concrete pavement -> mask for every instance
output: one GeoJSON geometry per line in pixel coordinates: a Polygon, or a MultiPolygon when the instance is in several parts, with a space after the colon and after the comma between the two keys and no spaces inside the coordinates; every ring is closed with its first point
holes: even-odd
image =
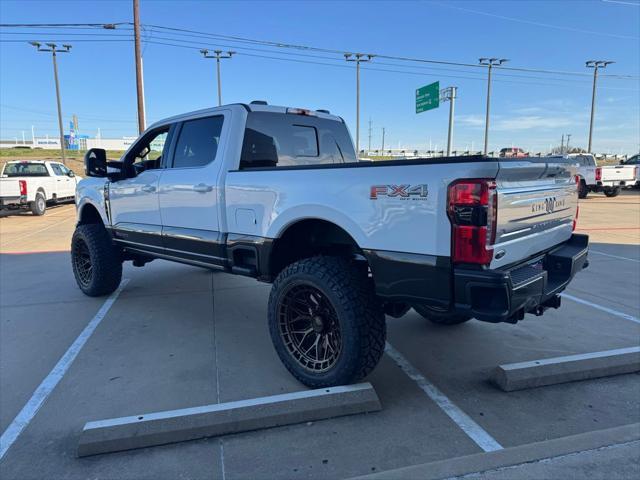
{"type": "MultiPolygon", "coordinates": [[[[381,412],[271,429],[179,444],[79,459],[75,455],[80,431],[87,421],[293,392],[304,389],[281,365],[271,345],[266,324],[266,304],[270,286],[245,278],[155,260],[141,270],[127,264],[124,276],[131,280],[80,352],[63,378],[0,462],[0,477],[6,479],[58,478],[342,478],[482,453],[481,449],[387,354],[367,380],[374,385],[384,408],[381,412]]],[[[388,318],[389,343],[449,400],[506,449],[640,422],[640,385],[633,374],[504,393],[488,383],[489,372],[497,365],[640,345],[640,325],[621,316],[564,299],[562,309],[549,311],[542,317],[529,316],[516,325],[471,322],[450,328],[430,324],[412,311],[400,319],[388,318]]],[[[6,254],[29,240],[30,249],[48,243],[67,249],[73,224],[71,207],[64,218],[32,230],[19,225],[48,218],[25,215],[0,219],[1,242],[8,230],[12,236],[0,248],[0,421],[3,432],[105,301],[82,296],[73,280],[68,253],[6,254]],[[60,237],[48,237],[59,228],[60,237]]],[[[610,229],[592,244],[591,266],[577,277],[566,293],[623,315],[640,317],[640,242],[632,243],[625,231],[610,229]]],[[[638,470],[638,443],[629,443],[579,455],[484,474],[488,478],[557,478],[557,472],[606,472],[610,478],[627,478],[638,470]]],[[[616,202],[628,195],[601,201],[609,206],[603,217],[611,227],[623,223],[640,228],[633,204],[621,220],[616,202]]],[[[581,226],[596,228],[597,200],[581,208],[581,226]]]]}

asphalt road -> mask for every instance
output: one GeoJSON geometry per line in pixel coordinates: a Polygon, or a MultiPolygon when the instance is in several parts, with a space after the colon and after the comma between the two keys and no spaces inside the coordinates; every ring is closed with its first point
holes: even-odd
{"type": "MultiPolygon", "coordinates": [[[[270,343],[265,317],[269,286],[244,278],[156,260],[142,269],[126,265],[124,277],[130,280],[105,314],[105,298],[93,299],[81,295],[71,273],[68,247],[73,221],[71,205],[49,210],[44,217],[12,216],[0,219],[0,427],[4,433],[20,418],[29,418],[0,462],[0,476],[4,479],[53,478],[343,478],[484,452],[482,448],[387,354],[369,378],[384,405],[381,412],[114,454],[78,459],[75,454],[79,433],[87,421],[303,390],[281,365],[270,343]],[[34,392],[56,372],[55,367],[89,324],[96,326],[40,408],[27,417],[19,417],[33,401],[34,392]]],[[[499,364],[640,345],[640,194],[631,192],[612,199],[594,195],[581,203],[580,227],[592,235],[590,267],[576,278],[566,293],[587,304],[564,298],[562,308],[539,317],[529,316],[516,325],[472,322],[450,328],[429,324],[413,311],[400,319],[388,318],[389,345],[424,378],[501,447],[506,448],[640,422],[640,384],[637,373],[508,393],[502,392],[486,382],[491,369],[499,364]]],[[[481,478],[631,478],[640,475],[640,447],[634,442],[484,473],[481,478]]]]}

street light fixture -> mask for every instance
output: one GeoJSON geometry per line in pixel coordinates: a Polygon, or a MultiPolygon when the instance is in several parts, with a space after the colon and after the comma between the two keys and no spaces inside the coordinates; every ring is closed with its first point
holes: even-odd
{"type": "Polygon", "coordinates": [[[592,148],[592,137],[594,120],[595,110],[596,88],[598,73],[599,68],[606,68],[609,64],[616,63],[612,61],[596,60],[590,60],[585,62],[585,66],[588,68],[594,68],[594,73],[592,95],[592,99],[589,131],[587,152],[591,154],[592,148]]]}
{"type": "Polygon", "coordinates": [[[371,54],[353,53],[345,53],[344,56],[347,62],[356,62],[356,155],[359,155],[360,150],[359,147],[359,136],[360,124],[359,120],[360,110],[360,62],[370,62],[375,56],[371,54]]]}
{"type": "Polygon", "coordinates": [[[508,61],[508,59],[488,58],[483,57],[479,59],[479,65],[487,66],[488,70],[487,92],[486,101],[486,116],[485,125],[484,148],[484,155],[487,155],[488,151],[488,137],[490,118],[490,102],[491,88],[492,68],[495,66],[500,66],[508,61]]]}
{"type": "Polygon", "coordinates": [[[199,51],[201,52],[204,58],[212,58],[216,59],[217,80],[218,94],[218,105],[221,106],[222,105],[221,96],[221,87],[220,64],[220,59],[229,59],[237,52],[233,51],[227,51],[224,55],[222,50],[214,50],[214,55],[209,55],[209,50],[203,49],[199,51]]]}
{"type": "Polygon", "coordinates": [[[67,53],[71,50],[72,46],[68,44],[63,44],[61,49],[58,48],[57,44],[53,43],[46,43],[47,48],[43,48],[41,42],[31,41],[28,43],[36,48],[38,52],[51,52],[52,56],[56,94],[60,140],[60,144],[62,157],[62,161],[66,166],[66,158],[64,142],[64,134],[62,120],[62,116],[59,84],[57,66],[57,61],[56,59],[57,53],[67,53]]]}

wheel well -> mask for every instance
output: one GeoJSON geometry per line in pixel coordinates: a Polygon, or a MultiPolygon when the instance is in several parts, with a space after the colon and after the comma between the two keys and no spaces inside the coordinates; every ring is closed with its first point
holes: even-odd
{"type": "Polygon", "coordinates": [[[269,261],[269,275],[274,278],[288,265],[298,260],[321,254],[350,257],[361,254],[361,250],[353,238],[342,228],[330,222],[317,219],[306,219],[298,222],[288,227],[282,235],[274,241],[269,261]]]}
{"type": "Polygon", "coordinates": [[[87,204],[81,210],[79,218],[78,225],[91,224],[103,224],[102,219],[96,208],[92,204],[87,204]]]}

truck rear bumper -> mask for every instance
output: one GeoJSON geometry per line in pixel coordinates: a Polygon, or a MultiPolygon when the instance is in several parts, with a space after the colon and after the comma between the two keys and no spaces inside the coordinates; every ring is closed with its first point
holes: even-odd
{"type": "Polygon", "coordinates": [[[576,273],[588,266],[588,235],[574,234],[568,241],[543,254],[520,264],[497,270],[471,270],[460,268],[454,268],[454,309],[458,312],[489,322],[509,322],[514,323],[523,318],[525,313],[542,314],[546,308],[558,308],[560,304],[559,293],[563,291],[576,273]]]}
{"type": "Polygon", "coordinates": [[[15,208],[19,208],[27,205],[27,199],[26,195],[22,195],[14,197],[8,197],[0,198],[0,208],[6,209],[15,208]]]}

